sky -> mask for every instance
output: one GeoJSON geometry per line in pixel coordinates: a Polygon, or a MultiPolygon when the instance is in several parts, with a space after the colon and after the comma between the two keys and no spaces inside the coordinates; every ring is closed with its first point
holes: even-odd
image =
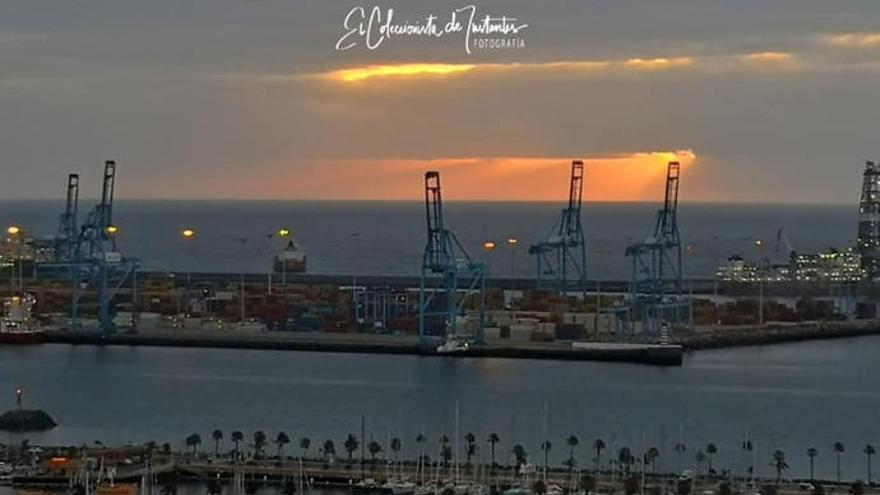
{"type": "Polygon", "coordinates": [[[30,0],[0,2],[0,163],[0,198],[61,198],[68,171],[83,175],[83,196],[96,196],[103,160],[116,159],[119,165],[118,195],[125,198],[412,199],[422,198],[422,173],[429,169],[442,171],[445,198],[469,200],[565,200],[571,160],[586,162],[586,199],[600,201],[659,201],[665,166],[670,159],[682,162],[681,200],[729,202],[856,203],[865,159],[880,160],[880,3],[875,0],[510,0],[416,0],[365,3],[331,0],[30,0]],[[477,48],[456,32],[437,37],[390,35],[372,50],[357,32],[341,42],[355,46],[339,50],[346,18],[358,6],[387,20],[389,7],[395,24],[420,22],[435,14],[441,29],[453,11],[472,5],[477,23],[485,16],[515,18],[516,34],[471,36],[520,40],[512,46],[477,48]]]}

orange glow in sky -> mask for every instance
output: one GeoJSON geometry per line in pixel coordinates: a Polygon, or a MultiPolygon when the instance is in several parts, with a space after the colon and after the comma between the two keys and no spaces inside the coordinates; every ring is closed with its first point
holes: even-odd
{"type": "Polygon", "coordinates": [[[441,171],[444,198],[452,200],[529,201],[560,201],[567,197],[571,159],[584,159],[586,172],[585,201],[654,201],[661,197],[667,162],[674,160],[681,162],[683,179],[686,183],[688,170],[697,158],[691,150],[678,151],[642,152],[600,157],[545,158],[523,157],[483,158],[445,158],[429,160],[401,159],[314,160],[293,166],[280,166],[270,173],[247,177],[215,177],[211,188],[230,192],[229,197],[304,199],[342,199],[413,200],[423,198],[423,173],[428,170],[441,171]]]}
{"type": "Polygon", "coordinates": [[[407,76],[438,75],[444,75],[470,71],[476,66],[464,64],[421,63],[419,64],[373,65],[364,67],[338,70],[328,74],[333,79],[345,82],[356,82],[376,77],[407,76]]]}

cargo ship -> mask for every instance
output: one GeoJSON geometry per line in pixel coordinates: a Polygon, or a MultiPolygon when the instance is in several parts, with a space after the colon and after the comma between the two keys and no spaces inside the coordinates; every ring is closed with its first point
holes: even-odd
{"type": "Polygon", "coordinates": [[[302,273],[306,271],[306,252],[298,245],[292,241],[289,241],[286,248],[274,257],[274,269],[276,273],[302,273]]]}
{"type": "Polygon", "coordinates": [[[36,302],[35,298],[30,294],[22,296],[12,296],[3,302],[3,312],[0,318],[0,344],[37,344],[45,341],[46,337],[45,331],[40,328],[32,315],[32,309],[36,302]]]}

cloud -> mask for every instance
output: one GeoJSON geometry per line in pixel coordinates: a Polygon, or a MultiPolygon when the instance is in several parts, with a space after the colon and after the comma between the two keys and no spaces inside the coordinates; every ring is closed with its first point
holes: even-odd
{"type": "MultiPolygon", "coordinates": [[[[515,157],[453,157],[424,160],[404,158],[332,160],[328,159],[306,160],[293,167],[283,164],[267,167],[274,171],[256,176],[252,174],[215,176],[210,179],[205,190],[223,190],[227,197],[328,198],[387,200],[412,200],[422,197],[421,176],[426,170],[438,170],[442,173],[445,197],[455,200],[528,201],[559,201],[566,195],[570,162],[581,157],[515,157]]],[[[691,149],[673,151],[630,152],[583,157],[586,168],[585,199],[589,201],[638,201],[658,199],[661,195],[667,162],[679,161],[686,173],[697,158],[691,149]]]]}
{"type": "Polygon", "coordinates": [[[834,46],[849,48],[863,48],[880,47],[880,33],[845,33],[843,34],[829,35],[824,38],[826,42],[834,46]]]}

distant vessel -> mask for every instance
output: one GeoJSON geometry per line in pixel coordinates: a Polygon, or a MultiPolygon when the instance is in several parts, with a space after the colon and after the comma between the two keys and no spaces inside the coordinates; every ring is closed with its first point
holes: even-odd
{"type": "Polygon", "coordinates": [[[43,342],[46,336],[44,331],[38,327],[32,316],[32,309],[36,302],[35,298],[31,295],[13,296],[3,302],[3,315],[0,319],[0,344],[35,344],[43,342]]]}
{"type": "Polygon", "coordinates": [[[446,355],[467,353],[469,349],[469,344],[466,339],[454,336],[449,336],[443,344],[439,345],[436,349],[436,353],[446,355]]]}
{"type": "Polygon", "coordinates": [[[306,271],[306,252],[298,245],[290,240],[284,250],[280,253],[274,256],[274,270],[278,273],[302,273],[306,271]]]}

